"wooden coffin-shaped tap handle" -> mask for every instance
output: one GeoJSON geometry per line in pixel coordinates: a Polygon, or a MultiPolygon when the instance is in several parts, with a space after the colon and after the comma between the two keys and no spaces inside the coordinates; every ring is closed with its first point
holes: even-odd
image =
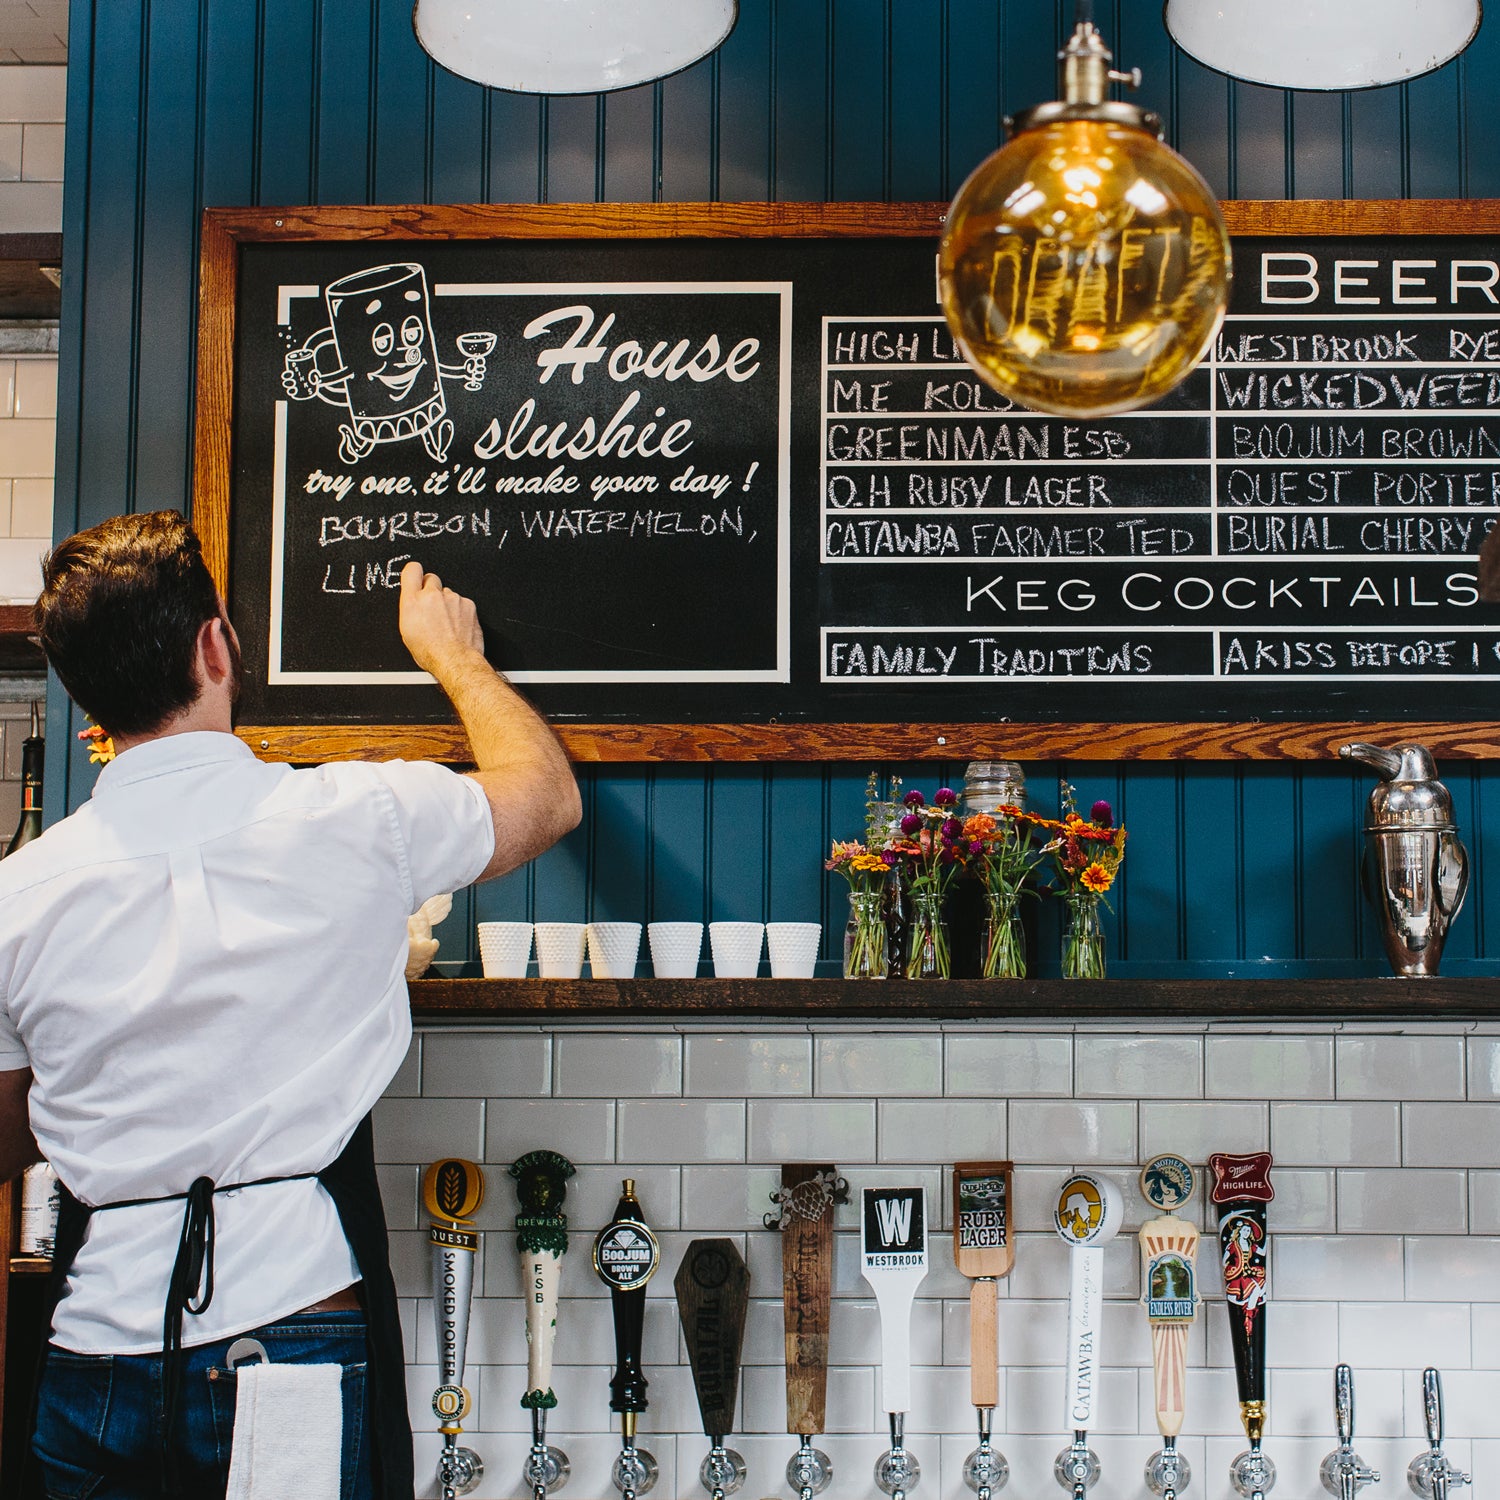
{"type": "Polygon", "coordinates": [[[562,1256],[568,1248],[567,1216],[560,1210],[566,1195],[566,1182],[576,1170],[567,1159],[552,1151],[536,1150],[517,1160],[508,1171],[516,1182],[520,1211],[515,1219],[526,1301],[528,1360],[527,1390],[520,1400],[523,1409],[547,1410],[557,1406],[552,1386],[552,1365],[562,1256]]]}
{"type": "Polygon", "coordinates": [[[1011,1162],[961,1162],[953,1167],[953,1213],[955,1266],[960,1273],[970,1278],[971,1401],[977,1408],[992,1409],[998,1404],[998,1278],[1009,1273],[1014,1263],[1014,1245],[1010,1227],[1013,1169],[1011,1162]]]}
{"type": "Polygon", "coordinates": [[[771,1195],[780,1212],[765,1215],[766,1226],[782,1233],[787,1432],[808,1438],[825,1430],[829,1331],[831,1300],[834,1205],[847,1202],[848,1186],[832,1164],[784,1164],[781,1173],[781,1188],[771,1195]]]}
{"type": "Polygon", "coordinates": [[[1142,1224],[1138,1234],[1142,1265],[1143,1301],[1151,1327],[1156,1419],[1161,1436],[1175,1439],[1180,1433],[1184,1418],[1188,1336],[1197,1311],[1196,1260],[1200,1235],[1197,1227],[1174,1212],[1191,1198],[1195,1181],[1192,1169],[1180,1156],[1166,1155],[1152,1159],[1141,1172],[1141,1188],[1146,1199],[1164,1213],[1142,1224]]]}
{"type": "Polygon", "coordinates": [[[705,1435],[717,1445],[732,1431],[748,1300],[749,1273],[735,1243],[729,1239],[702,1239],[691,1241],[674,1281],[680,1317],[683,1325],[705,1435]]]}

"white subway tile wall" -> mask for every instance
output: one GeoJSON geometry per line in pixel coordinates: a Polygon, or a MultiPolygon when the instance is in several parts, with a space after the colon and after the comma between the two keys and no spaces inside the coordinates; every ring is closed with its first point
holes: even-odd
{"type": "MultiPolygon", "coordinates": [[[[57,360],[55,356],[0,358],[0,602],[32,602],[41,588],[40,557],[51,543],[56,416],[57,360]]],[[[0,195],[0,222],[4,222],[3,199],[0,195]]],[[[3,168],[3,141],[0,137],[0,164],[3,168]]]]}
{"type": "MultiPolygon", "coordinates": [[[[609,1303],[589,1264],[589,1246],[630,1175],[664,1253],[648,1297],[644,1351],[651,1398],[639,1439],[662,1464],[657,1494],[689,1498],[705,1451],[671,1280],[692,1238],[727,1235],[739,1245],[753,1278],[734,1445],[751,1466],[745,1495],[787,1496],[783,1471],[796,1443],[785,1433],[780,1240],[762,1224],[782,1161],[832,1161],[849,1180],[853,1202],[837,1210],[826,1450],[835,1462],[830,1500],[871,1497],[870,1469],[888,1441],[880,1397],[879,1317],[859,1270],[857,1203],[862,1186],[922,1184],[929,1200],[931,1269],[912,1316],[913,1408],[905,1430],[924,1473],[913,1500],[968,1500],[961,1469],[975,1441],[968,1375],[968,1283],[952,1265],[951,1161],[1012,1157],[1016,1267],[999,1286],[1000,1398],[993,1426],[1021,1500],[1056,1493],[1051,1463],[1067,1437],[1061,1411],[1068,1256],[1049,1226],[1054,1191],[1073,1168],[1101,1169],[1127,1196],[1127,1229],[1106,1251],[1103,1365],[1094,1445],[1105,1470],[1093,1500],[1136,1500],[1144,1462],[1158,1447],[1135,1229],[1147,1214],[1135,1182],[1141,1159],[1171,1149],[1201,1164],[1209,1151],[1274,1149],[1269,1347],[1271,1420],[1267,1449],[1280,1471],[1275,1500],[1316,1500],[1318,1463],[1333,1446],[1332,1368],[1341,1359],[1355,1365],[1359,1451],[1396,1489],[1423,1443],[1419,1372],[1429,1363],[1443,1370],[1450,1456],[1475,1472],[1475,1495],[1500,1494],[1500,1103],[1498,1042],[1462,1026],[1294,1027],[1176,1032],[1059,1023],[1039,1032],[959,1027],[766,1025],[425,1029],[375,1117],[407,1345],[420,1496],[434,1496],[437,1440],[429,1403],[436,1376],[431,1274],[417,1192],[418,1168],[438,1155],[482,1153],[488,1180],[466,1378],[477,1404],[465,1432],[487,1465],[478,1497],[518,1495],[530,1421],[518,1405],[525,1381],[524,1306],[514,1239],[515,1196],[505,1169],[528,1149],[554,1148],[576,1163],[566,1202],[573,1246],[564,1264],[551,1440],[570,1455],[569,1493],[602,1500],[618,1444],[606,1389],[614,1358],[609,1303]]],[[[1188,1415],[1180,1446],[1194,1467],[1193,1494],[1229,1500],[1228,1465],[1243,1446],[1211,1213],[1200,1190],[1189,1209],[1205,1232],[1199,1264],[1205,1303],[1189,1343],[1188,1415]]]]}
{"type": "Polygon", "coordinates": [[[61,230],[66,67],[16,65],[0,44],[0,65],[0,84],[0,223],[8,232],[55,233],[61,230]]]}

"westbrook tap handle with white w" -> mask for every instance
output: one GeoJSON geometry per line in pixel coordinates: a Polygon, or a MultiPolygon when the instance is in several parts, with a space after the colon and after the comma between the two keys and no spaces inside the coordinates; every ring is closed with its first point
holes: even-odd
{"type": "Polygon", "coordinates": [[[927,1275],[927,1233],[925,1191],[922,1187],[865,1188],[862,1213],[863,1275],[876,1297],[881,1321],[882,1367],[882,1406],[887,1413],[903,1413],[910,1409],[910,1343],[912,1302],[917,1288],[927,1275]]]}

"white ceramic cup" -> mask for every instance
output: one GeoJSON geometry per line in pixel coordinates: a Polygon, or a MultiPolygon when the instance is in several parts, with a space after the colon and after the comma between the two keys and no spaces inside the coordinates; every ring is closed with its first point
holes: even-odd
{"type": "Polygon", "coordinates": [[[573,979],[581,977],[585,946],[586,925],[580,922],[537,922],[534,929],[539,977],[573,979]]]}
{"type": "Polygon", "coordinates": [[[636,922],[592,922],[587,925],[587,946],[592,978],[633,979],[639,953],[642,925],[636,922]]]}
{"type": "Polygon", "coordinates": [[[766,924],[766,935],[772,978],[812,978],[822,937],[822,925],[815,922],[774,922],[766,924]]]}
{"type": "Polygon", "coordinates": [[[659,978],[696,978],[703,937],[703,923],[674,920],[649,923],[648,936],[654,975],[659,978]]]}
{"type": "Polygon", "coordinates": [[[710,923],[710,944],[713,957],[715,974],[719,978],[753,978],[757,975],[764,938],[764,924],[757,922],[720,921],[710,923]]]}
{"type": "Polygon", "coordinates": [[[532,924],[525,922],[482,922],[476,925],[484,976],[488,978],[525,978],[532,945],[532,924]]]}

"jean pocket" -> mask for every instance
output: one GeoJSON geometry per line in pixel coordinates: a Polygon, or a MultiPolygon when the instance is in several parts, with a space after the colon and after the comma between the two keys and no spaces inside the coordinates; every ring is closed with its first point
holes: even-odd
{"type": "MultiPolygon", "coordinates": [[[[340,1500],[356,1500],[370,1492],[368,1478],[360,1488],[362,1471],[366,1466],[366,1409],[367,1365],[363,1362],[342,1365],[341,1385],[343,1421],[340,1454],[340,1500]]],[[[207,1372],[213,1434],[221,1465],[226,1473],[231,1462],[237,1395],[237,1371],[216,1366],[207,1372]]]]}
{"type": "Polygon", "coordinates": [[[38,1418],[32,1447],[42,1471],[45,1491],[50,1500],[87,1500],[103,1482],[107,1465],[104,1444],[113,1386],[113,1361],[111,1356],[88,1356],[48,1349],[38,1399],[38,1418]]]}

